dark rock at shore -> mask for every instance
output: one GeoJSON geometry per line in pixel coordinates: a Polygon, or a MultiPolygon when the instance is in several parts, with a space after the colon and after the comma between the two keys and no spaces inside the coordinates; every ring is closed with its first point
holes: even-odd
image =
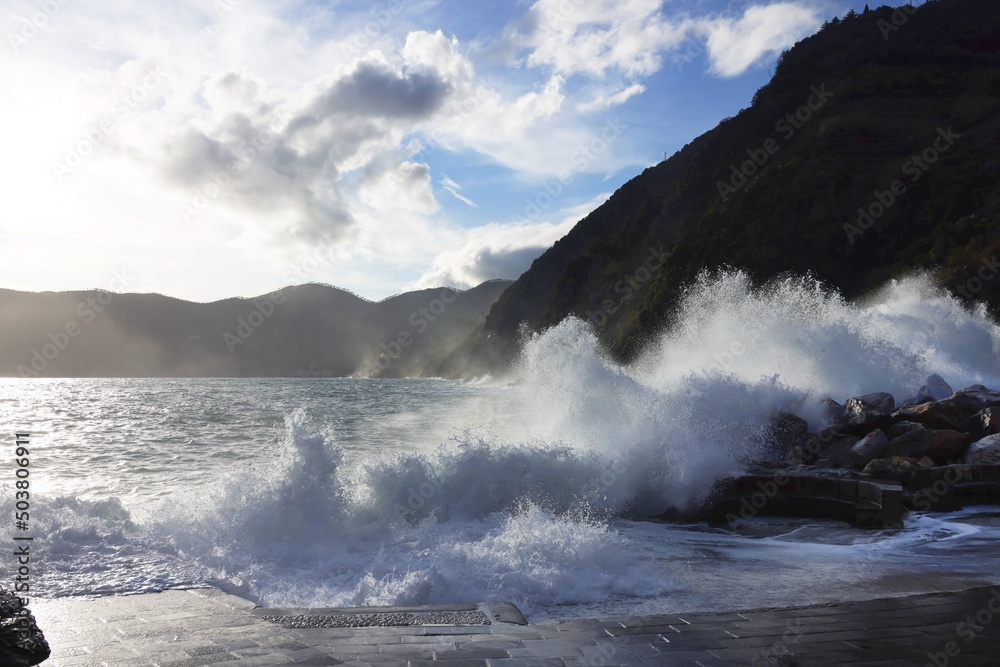
{"type": "Polygon", "coordinates": [[[981,464],[996,464],[1000,463],[1000,435],[994,434],[981,439],[971,444],[965,454],[963,463],[974,465],[981,464]]]}
{"type": "Polygon", "coordinates": [[[903,420],[921,424],[930,429],[939,429],[962,430],[968,417],[967,412],[957,405],[943,401],[922,403],[918,405],[907,404],[903,406],[892,415],[893,419],[903,420]]]}
{"type": "Polygon", "coordinates": [[[869,475],[896,480],[902,479],[919,467],[966,462],[987,463],[1000,460],[1000,439],[982,440],[1000,433],[1000,393],[980,385],[975,385],[938,399],[951,389],[941,377],[931,375],[917,394],[920,404],[908,403],[895,410],[893,395],[879,392],[851,398],[842,406],[831,397],[823,398],[821,405],[830,425],[814,434],[804,433],[804,422],[793,415],[781,413],[772,427],[777,444],[772,459],[788,466],[863,471],[855,474],[869,475]]]}
{"type": "Polygon", "coordinates": [[[895,399],[890,393],[878,392],[849,399],[845,406],[845,416],[848,428],[852,434],[862,437],[876,429],[888,429],[892,422],[892,414],[895,407],[895,399]]]}
{"type": "Polygon", "coordinates": [[[41,663],[49,657],[51,651],[49,646],[30,611],[22,603],[20,598],[12,592],[0,586],[0,665],[7,667],[27,667],[41,663]]]}
{"type": "Polygon", "coordinates": [[[968,419],[965,425],[965,431],[976,437],[980,438],[990,435],[1000,433],[1000,408],[990,407],[992,408],[985,408],[968,419]]]}
{"type": "Polygon", "coordinates": [[[952,395],[954,392],[950,385],[938,374],[932,374],[927,379],[926,384],[920,387],[915,398],[911,402],[917,404],[932,401],[936,401],[944,399],[952,395]]]}
{"type": "Polygon", "coordinates": [[[894,423],[887,433],[887,435],[890,441],[908,432],[915,430],[926,429],[927,427],[917,422],[904,420],[894,423]]]}
{"type": "Polygon", "coordinates": [[[820,402],[822,410],[827,422],[833,424],[842,424],[846,423],[845,406],[836,401],[831,397],[825,397],[820,402]]]}
{"type": "Polygon", "coordinates": [[[889,442],[887,453],[891,456],[899,456],[918,459],[925,456],[929,457],[939,464],[945,464],[954,459],[961,457],[973,440],[972,436],[958,431],[945,429],[939,430],[919,429],[910,431],[889,442]]]}
{"type": "Polygon", "coordinates": [[[875,459],[869,462],[864,468],[863,473],[877,479],[881,479],[895,481],[902,483],[906,483],[915,471],[922,468],[911,458],[897,457],[875,459]]]}
{"type": "Polygon", "coordinates": [[[784,459],[790,451],[803,446],[808,439],[809,435],[808,423],[803,419],[791,413],[781,412],[776,416],[771,425],[771,442],[769,446],[771,453],[771,458],[784,459]]]}
{"type": "Polygon", "coordinates": [[[857,469],[863,469],[871,460],[883,457],[889,445],[889,440],[885,433],[880,429],[876,429],[860,440],[851,448],[850,453],[853,467],[857,469]]]}

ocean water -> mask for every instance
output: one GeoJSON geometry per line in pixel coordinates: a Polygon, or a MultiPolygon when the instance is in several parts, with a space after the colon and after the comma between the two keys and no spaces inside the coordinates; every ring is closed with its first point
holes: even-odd
{"type": "Polygon", "coordinates": [[[726,527],[642,521],[643,517],[699,501],[717,477],[738,471],[766,440],[769,420],[779,409],[794,412],[820,428],[819,400],[888,390],[902,403],[935,371],[957,389],[976,383],[1000,389],[1000,329],[980,310],[967,310],[923,277],[894,283],[862,304],[852,305],[807,280],[792,279],[754,290],[739,272],[703,278],[689,290],[675,328],[663,332],[634,364],[620,367],[604,356],[587,324],[571,319],[527,341],[523,358],[511,378],[474,381],[339,379],[0,379],[0,432],[9,454],[0,465],[7,537],[32,535],[31,594],[38,597],[133,593],[210,584],[269,606],[340,606],[509,600],[533,619],[760,607],[865,598],[1000,582],[1000,508],[980,507],[949,514],[910,514],[903,529],[864,532],[834,521],[761,519],[726,527]],[[14,527],[14,432],[31,432],[29,530],[14,527]]]}

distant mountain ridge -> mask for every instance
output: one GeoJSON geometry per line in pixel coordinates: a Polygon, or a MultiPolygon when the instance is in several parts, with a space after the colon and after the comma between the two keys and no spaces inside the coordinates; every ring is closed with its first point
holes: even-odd
{"type": "Polygon", "coordinates": [[[489,281],[465,292],[442,288],[403,293],[375,303],[328,285],[310,284],[286,288],[251,299],[232,298],[210,303],[195,303],[156,294],[118,294],[101,290],[31,293],[0,289],[0,376],[85,377],[373,376],[388,377],[422,377],[439,375],[442,364],[483,320],[486,312],[510,281],[489,281]]]}
{"type": "Polygon", "coordinates": [[[629,181],[535,261],[495,303],[470,349],[477,369],[500,369],[516,357],[519,328],[539,331],[573,315],[592,322],[602,342],[620,362],[633,358],[652,334],[668,324],[684,290],[703,271],[738,266],[760,282],[788,273],[810,274],[852,299],[915,269],[932,270],[960,299],[984,301],[995,316],[1000,308],[1000,152],[1000,12],[995,0],[930,0],[919,7],[882,7],[829,22],[815,35],[801,41],[779,58],[773,78],[755,94],[751,106],[694,140],[668,159],[629,181]],[[652,271],[644,266],[651,255],[662,258],[662,268],[652,271]]]}

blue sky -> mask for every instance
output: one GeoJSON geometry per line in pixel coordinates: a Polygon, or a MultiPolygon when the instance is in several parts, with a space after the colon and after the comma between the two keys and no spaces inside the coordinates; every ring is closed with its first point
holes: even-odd
{"type": "Polygon", "coordinates": [[[0,221],[0,287],[35,291],[98,288],[157,293],[198,301],[259,294],[306,281],[331,283],[375,300],[409,289],[446,285],[464,289],[490,278],[512,278],[625,182],[744,107],[767,80],[778,54],[828,21],[866,3],[835,0],[551,0],[474,3],[454,0],[368,3],[231,0],[132,3],[83,0],[15,0],[0,11],[5,38],[0,47],[0,135],[6,210],[0,221]]]}

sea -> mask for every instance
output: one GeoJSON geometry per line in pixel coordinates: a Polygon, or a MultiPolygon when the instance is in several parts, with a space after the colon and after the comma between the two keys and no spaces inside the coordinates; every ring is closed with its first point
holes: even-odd
{"type": "MultiPolygon", "coordinates": [[[[796,413],[817,429],[824,425],[821,402],[888,390],[901,405],[935,372],[957,390],[977,383],[1000,390],[1000,329],[982,308],[966,308],[924,275],[897,281],[855,304],[808,278],[790,278],[757,288],[740,271],[704,276],[688,289],[673,324],[654,337],[636,360],[623,366],[604,354],[590,323],[573,318],[525,339],[521,358],[508,375],[470,380],[347,378],[111,379],[0,379],[2,526],[10,545],[30,544],[30,596],[37,598],[133,594],[210,585],[270,607],[338,607],[510,600],[531,620],[757,608],[840,601],[1000,583],[1000,507],[974,507],[951,513],[910,513],[901,529],[863,530],[832,520],[756,518],[717,525],[647,520],[671,507],[689,507],[702,500],[717,478],[742,471],[767,445],[771,420],[780,411],[796,413]],[[15,433],[30,433],[24,456],[16,456],[15,433]],[[15,499],[16,481],[28,479],[29,498],[15,499]]],[[[0,558],[0,583],[12,588],[19,566],[12,555],[0,558]]]]}

